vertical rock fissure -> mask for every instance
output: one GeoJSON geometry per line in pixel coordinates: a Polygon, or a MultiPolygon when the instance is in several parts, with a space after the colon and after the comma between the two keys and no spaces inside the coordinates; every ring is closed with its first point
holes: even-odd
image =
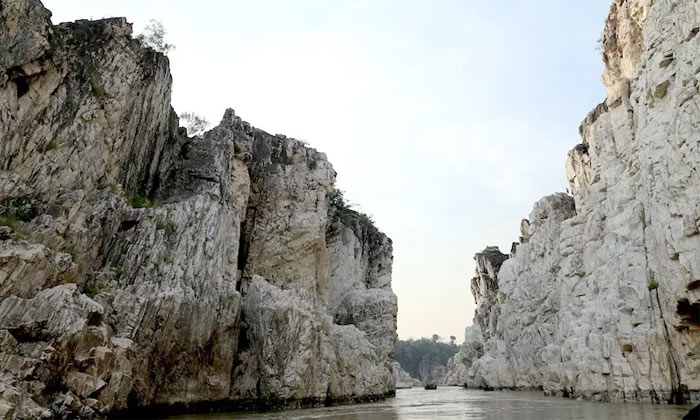
{"type": "Polygon", "coordinates": [[[649,166],[646,185],[647,204],[642,206],[642,213],[641,217],[642,221],[644,250],[645,266],[647,277],[647,284],[650,294],[654,294],[659,311],[661,323],[668,352],[669,364],[671,369],[670,374],[671,394],[668,402],[679,405],[686,404],[689,398],[683,390],[688,387],[683,386],[679,364],[678,357],[672,341],[659,296],[659,289],[661,285],[656,279],[649,262],[648,236],[647,232],[651,227],[651,219],[647,223],[647,207],[651,208],[654,196],[655,186],[656,183],[654,170],[654,164],[652,161],[649,166]]]}

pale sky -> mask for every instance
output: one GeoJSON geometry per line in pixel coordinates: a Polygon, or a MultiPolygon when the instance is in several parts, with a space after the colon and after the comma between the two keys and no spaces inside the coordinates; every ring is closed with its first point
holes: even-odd
{"type": "Polygon", "coordinates": [[[177,47],[169,54],[174,82],[173,105],[177,112],[192,111],[217,124],[228,107],[257,128],[307,141],[328,156],[338,173],[338,185],[359,208],[372,215],[378,227],[394,240],[393,287],[399,299],[399,338],[455,335],[462,342],[464,327],[472,323],[474,304],[469,285],[474,273],[473,255],[488,245],[499,245],[505,253],[519,234],[519,223],[541,196],[566,189],[565,153],[580,141],[577,128],[584,117],[606,95],[600,80],[603,64],[596,47],[612,0],[479,0],[187,0],[42,0],[54,14],[53,22],[125,15],[139,33],[151,18],[160,20],[169,32],[165,39],[177,47]]]}

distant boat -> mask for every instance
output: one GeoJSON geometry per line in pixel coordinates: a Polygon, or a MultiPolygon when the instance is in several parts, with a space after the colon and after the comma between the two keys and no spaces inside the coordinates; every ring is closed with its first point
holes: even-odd
{"type": "Polygon", "coordinates": [[[435,390],[437,389],[437,385],[435,384],[426,384],[425,386],[425,390],[435,390]]]}

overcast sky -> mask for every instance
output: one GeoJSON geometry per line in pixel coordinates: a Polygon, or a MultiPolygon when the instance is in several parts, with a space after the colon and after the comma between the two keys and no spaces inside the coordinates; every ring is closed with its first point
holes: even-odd
{"type": "Polygon", "coordinates": [[[487,245],[499,245],[505,253],[519,234],[519,223],[541,196],[566,189],[565,153],[580,141],[577,129],[582,118],[606,95],[600,80],[602,62],[596,47],[611,0],[460,1],[444,0],[123,0],[106,2],[91,0],[42,0],[54,15],[53,22],[125,15],[139,33],[151,18],[160,20],[168,30],[166,39],[177,46],[169,55],[174,79],[173,105],[177,112],[194,111],[217,124],[227,107],[258,128],[304,140],[327,154],[338,173],[338,186],[394,240],[393,287],[399,299],[399,338],[456,335],[462,341],[464,327],[471,324],[474,306],[468,282],[475,270],[473,255],[487,245]]]}

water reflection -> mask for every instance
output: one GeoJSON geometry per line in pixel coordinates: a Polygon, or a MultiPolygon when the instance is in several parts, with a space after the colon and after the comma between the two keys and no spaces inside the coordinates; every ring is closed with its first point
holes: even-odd
{"type": "Polygon", "coordinates": [[[680,419],[690,407],[644,404],[621,404],[589,402],[550,397],[544,397],[540,392],[487,392],[450,387],[431,391],[421,389],[399,390],[396,398],[380,403],[256,414],[244,413],[186,416],[174,417],[179,420],[228,420],[239,419],[262,420],[295,420],[318,419],[347,420],[374,420],[475,419],[495,420],[500,419],[539,420],[557,419],[566,420],[588,420],[609,419],[632,420],[655,420],[680,419]]]}

